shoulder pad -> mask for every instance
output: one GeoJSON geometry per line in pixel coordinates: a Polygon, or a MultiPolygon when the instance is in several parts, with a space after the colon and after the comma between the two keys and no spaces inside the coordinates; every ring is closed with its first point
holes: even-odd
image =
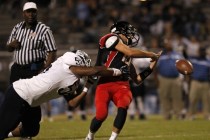
{"type": "Polygon", "coordinates": [[[116,36],[116,34],[110,33],[111,34],[107,34],[102,37],[101,38],[99,42],[100,47],[102,50],[105,46],[106,41],[109,37],[114,36],[116,36]]]}
{"type": "Polygon", "coordinates": [[[113,49],[114,49],[116,45],[117,45],[119,41],[119,37],[117,36],[112,36],[110,37],[106,40],[105,45],[106,49],[112,50],[113,49]]]}

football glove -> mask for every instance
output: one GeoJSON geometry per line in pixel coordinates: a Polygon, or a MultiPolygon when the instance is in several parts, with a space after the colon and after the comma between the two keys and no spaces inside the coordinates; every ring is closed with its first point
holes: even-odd
{"type": "Polygon", "coordinates": [[[122,74],[123,79],[128,80],[130,77],[130,70],[128,65],[123,65],[120,69],[120,70],[122,74]]]}

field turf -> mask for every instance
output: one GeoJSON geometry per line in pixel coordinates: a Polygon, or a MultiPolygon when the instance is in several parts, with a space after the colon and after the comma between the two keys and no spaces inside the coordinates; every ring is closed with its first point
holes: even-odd
{"type": "MultiPolygon", "coordinates": [[[[210,140],[210,121],[205,120],[201,118],[201,117],[197,119],[192,121],[188,120],[176,120],[174,119],[169,121],[163,120],[161,116],[153,116],[148,116],[147,120],[142,121],[137,119],[130,121],[128,117],[125,126],[118,138],[118,140],[210,140]]],[[[33,140],[84,140],[85,137],[88,131],[89,126],[92,116],[88,116],[87,121],[83,121],[77,116],[72,120],[67,120],[65,115],[55,117],[53,122],[49,122],[48,119],[41,123],[41,128],[40,132],[38,136],[33,138],[33,140]]],[[[112,125],[114,117],[113,116],[109,116],[100,129],[96,135],[95,140],[108,140],[111,133],[112,125]]],[[[13,138],[12,140],[18,140],[13,138]]]]}

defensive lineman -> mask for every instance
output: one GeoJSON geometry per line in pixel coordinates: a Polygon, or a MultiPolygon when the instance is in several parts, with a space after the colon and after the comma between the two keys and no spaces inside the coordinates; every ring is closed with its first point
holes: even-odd
{"type": "MultiPolygon", "coordinates": [[[[8,90],[4,100],[0,108],[0,140],[2,140],[5,138],[15,136],[15,137],[24,136],[36,136],[39,132],[39,125],[37,128],[33,128],[33,131],[28,132],[28,131],[23,129],[23,127],[17,130],[13,131],[21,121],[23,125],[27,125],[24,119],[25,115],[31,118],[32,123],[34,115],[38,115],[34,112],[28,114],[27,109],[31,107],[39,106],[42,103],[55,98],[69,94],[73,95],[79,84],[79,79],[84,76],[98,75],[105,76],[119,76],[122,72],[118,69],[112,69],[98,66],[94,67],[90,67],[91,60],[87,54],[80,50],[72,52],[66,52],[63,56],[59,57],[56,61],[51,64],[51,66],[46,69],[40,74],[29,79],[22,79],[15,82],[10,86],[8,90]]],[[[87,92],[87,88],[84,88],[83,92],[87,92]]],[[[67,99],[70,104],[72,99],[67,99]]]]}

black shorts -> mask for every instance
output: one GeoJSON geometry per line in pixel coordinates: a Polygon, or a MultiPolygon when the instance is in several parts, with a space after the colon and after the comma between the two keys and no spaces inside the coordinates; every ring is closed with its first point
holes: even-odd
{"type": "Polygon", "coordinates": [[[20,65],[16,63],[13,64],[11,68],[10,80],[10,84],[11,84],[15,81],[20,80],[18,79],[23,79],[30,78],[38,74],[43,67],[44,66],[44,62],[42,61],[39,62],[25,65],[20,65]]]}
{"type": "Polygon", "coordinates": [[[10,86],[0,107],[0,140],[6,138],[9,132],[10,132],[16,128],[19,124],[21,121],[22,123],[23,129],[27,129],[27,131],[38,131],[32,129],[39,129],[39,123],[41,119],[41,111],[40,107],[30,107],[30,105],[17,94],[13,87],[14,86],[10,86]]]}

